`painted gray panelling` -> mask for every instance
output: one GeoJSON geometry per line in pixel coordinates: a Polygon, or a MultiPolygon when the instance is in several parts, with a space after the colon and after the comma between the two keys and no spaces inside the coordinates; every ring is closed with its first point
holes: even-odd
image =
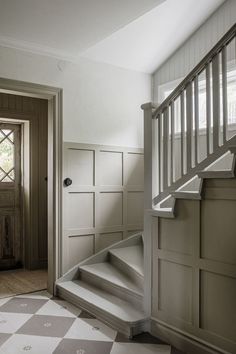
{"type": "Polygon", "coordinates": [[[63,261],[63,272],[65,272],[75,265],[99,251],[143,229],[143,179],[144,175],[143,166],[144,159],[142,149],[137,149],[108,146],[95,145],[91,144],[64,143],[64,178],[71,178],[72,184],[67,187],[64,185],[63,201],[64,229],[64,234],[62,247],[63,261]]]}
{"type": "Polygon", "coordinates": [[[153,333],[165,340],[173,341],[173,332],[178,333],[180,340],[176,345],[187,352],[197,354],[216,353],[236,353],[236,304],[235,300],[236,294],[236,263],[235,259],[236,245],[235,231],[236,223],[235,219],[236,211],[236,178],[224,179],[208,179],[203,182],[202,200],[177,199],[175,207],[175,219],[152,216],[152,223],[152,319],[154,324],[152,329],[153,333]],[[185,347],[189,337],[194,336],[192,343],[194,349],[185,347]],[[163,332],[168,328],[168,337],[163,337],[163,332]],[[206,345],[204,350],[201,346],[200,341],[204,341],[206,345]],[[215,346],[215,351],[208,350],[210,346],[215,346]]]}
{"type": "Polygon", "coordinates": [[[158,97],[158,87],[169,82],[183,78],[191,71],[212,48],[229,29],[233,26],[236,21],[236,0],[227,0],[181,47],[153,74],[153,101],[156,103],[160,103],[160,99],[158,97]]]}

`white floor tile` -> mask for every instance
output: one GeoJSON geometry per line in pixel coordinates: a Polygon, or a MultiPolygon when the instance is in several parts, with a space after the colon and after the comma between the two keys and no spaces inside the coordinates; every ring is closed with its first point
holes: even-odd
{"type": "Polygon", "coordinates": [[[0,306],[4,305],[5,303],[9,301],[12,297],[6,297],[8,298],[4,298],[0,299],[0,306]]]}
{"type": "Polygon", "coordinates": [[[65,338],[78,339],[88,340],[103,341],[113,341],[118,333],[116,331],[110,328],[98,320],[94,319],[83,319],[77,318],[65,336],[65,338]]]}
{"type": "Polygon", "coordinates": [[[14,333],[26,322],[32,317],[32,314],[9,313],[5,312],[0,312],[0,333],[14,333]]]}
{"type": "Polygon", "coordinates": [[[12,336],[11,336],[3,345],[0,349],[0,353],[3,354],[17,354],[29,352],[31,354],[52,354],[55,349],[58,345],[61,340],[61,338],[56,338],[36,336],[20,335],[16,334],[12,336]]]}
{"type": "Polygon", "coordinates": [[[152,344],[132,343],[114,343],[110,354],[170,354],[171,350],[170,346],[166,345],[152,344]]]}
{"type": "Polygon", "coordinates": [[[59,316],[70,317],[78,317],[81,312],[81,310],[65,301],[61,300],[56,300],[56,302],[53,300],[49,300],[46,304],[41,307],[36,314],[39,315],[59,316]]]}

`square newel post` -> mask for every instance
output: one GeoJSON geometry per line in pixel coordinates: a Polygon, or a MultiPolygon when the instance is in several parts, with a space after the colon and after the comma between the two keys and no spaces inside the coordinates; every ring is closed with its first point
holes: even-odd
{"type": "Polygon", "coordinates": [[[144,232],[143,236],[144,248],[144,310],[147,316],[151,316],[151,294],[152,280],[151,282],[152,274],[152,217],[150,211],[153,205],[153,168],[155,165],[154,156],[155,156],[153,147],[154,143],[153,138],[153,111],[156,107],[151,103],[145,103],[141,107],[144,112],[144,232]]]}

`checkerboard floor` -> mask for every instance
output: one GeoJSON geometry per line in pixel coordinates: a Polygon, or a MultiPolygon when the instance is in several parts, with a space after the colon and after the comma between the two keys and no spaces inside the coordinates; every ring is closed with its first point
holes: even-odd
{"type": "MultiPolygon", "coordinates": [[[[18,354],[28,352],[31,354],[136,354],[169,354],[171,350],[169,346],[148,334],[144,334],[137,336],[131,340],[101,322],[86,312],[77,308],[65,301],[52,297],[46,292],[40,292],[31,294],[12,297],[10,298],[0,299],[0,354],[18,354]]],[[[171,354],[181,354],[172,348],[171,354]]]]}

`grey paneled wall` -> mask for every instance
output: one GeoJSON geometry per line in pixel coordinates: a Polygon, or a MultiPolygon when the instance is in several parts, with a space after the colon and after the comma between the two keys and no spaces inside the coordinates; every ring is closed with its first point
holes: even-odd
{"type": "Polygon", "coordinates": [[[158,87],[166,83],[183,78],[190,72],[211,49],[218,41],[236,21],[236,0],[227,0],[182,46],[154,73],[153,80],[154,80],[153,85],[154,89],[153,96],[154,103],[160,103],[160,98],[158,98],[158,87]]]}
{"type": "MultiPolygon", "coordinates": [[[[183,338],[191,340],[194,336],[194,343],[203,341],[218,348],[218,353],[236,353],[236,236],[236,179],[214,179],[205,181],[203,186],[204,196],[201,201],[193,200],[176,200],[176,219],[169,219],[153,217],[153,268],[152,291],[152,312],[154,333],[161,335],[164,329],[168,327],[176,333],[184,334],[183,338]],[[155,331],[159,327],[159,333],[155,331]]],[[[186,352],[207,353],[199,348],[195,352],[185,347],[186,352]]]]}
{"type": "Polygon", "coordinates": [[[72,185],[68,187],[64,187],[64,198],[63,202],[64,216],[64,234],[62,247],[63,261],[63,273],[79,262],[104,248],[129,236],[143,228],[143,149],[137,149],[95,145],[91,145],[72,143],[64,143],[64,178],[68,177],[72,179],[72,185]]]}

